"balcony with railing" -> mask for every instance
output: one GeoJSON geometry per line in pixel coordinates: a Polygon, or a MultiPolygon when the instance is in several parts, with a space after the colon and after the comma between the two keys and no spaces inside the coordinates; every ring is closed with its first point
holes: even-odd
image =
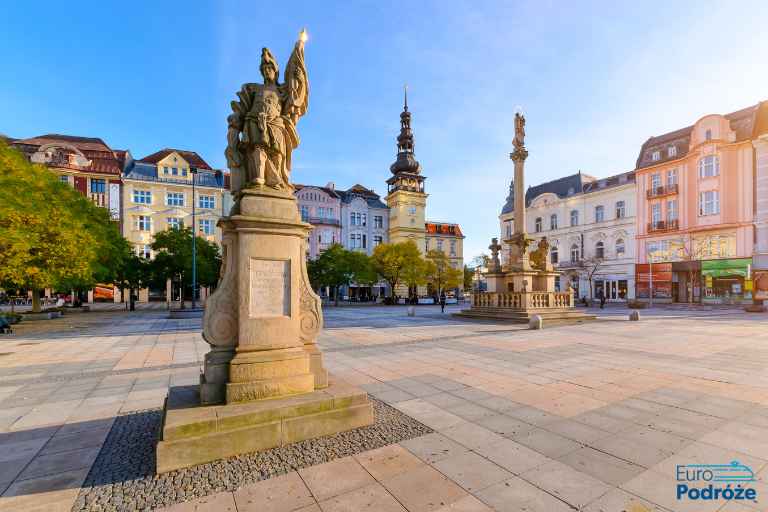
{"type": "Polygon", "coordinates": [[[647,191],[647,198],[656,198],[671,195],[678,194],[678,184],[669,184],[656,187],[651,186],[647,191]]]}
{"type": "Polygon", "coordinates": [[[648,232],[652,232],[673,231],[679,229],[679,223],[678,219],[670,219],[666,220],[654,221],[648,223],[647,230],[648,232]]]}
{"type": "Polygon", "coordinates": [[[312,217],[302,216],[302,221],[307,222],[314,225],[323,225],[340,226],[340,221],[339,219],[324,217],[312,217]]]}
{"type": "Polygon", "coordinates": [[[102,207],[106,207],[107,205],[107,200],[106,193],[92,193],[94,192],[90,193],[90,199],[98,206],[102,207]]]}

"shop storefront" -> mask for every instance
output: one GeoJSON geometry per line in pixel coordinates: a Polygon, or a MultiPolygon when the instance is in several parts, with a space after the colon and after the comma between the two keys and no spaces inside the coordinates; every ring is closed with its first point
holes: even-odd
{"type": "Polygon", "coordinates": [[[630,280],[618,278],[616,279],[608,278],[610,279],[598,279],[594,281],[594,298],[600,297],[600,294],[603,293],[607,301],[619,302],[628,300],[629,287],[628,284],[630,280]]]}
{"type": "Polygon", "coordinates": [[[701,261],[695,260],[693,261],[681,261],[672,263],[672,294],[673,302],[686,303],[697,303],[701,302],[701,261]]]}
{"type": "Polygon", "coordinates": [[[751,273],[752,258],[742,258],[740,259],[730,259],[702,260],[701,265],[702,286],[703,292],[702,303],[717,304],[736,304],[746,301],[751,301],[753,285],[751,273]]]}
{"type": "Polygon", "coordinates": [[[652,264],[638,264],[635,266],[636,272],[636,295],[638,299],[645,300],[649,300],[652,292],[654,301],[665,302],[672,302],[673,298],[672,289],[673,282],[672,275],[672,263],[654,263],[652,264]]]}

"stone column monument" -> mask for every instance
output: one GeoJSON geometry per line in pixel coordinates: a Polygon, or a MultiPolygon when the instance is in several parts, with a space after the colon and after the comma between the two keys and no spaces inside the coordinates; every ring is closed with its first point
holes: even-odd
{"type": "Polygon", "coordinates": [[[203,322],[203,338],[213,347],[205,357],[199,391],[172,387],[166,405],[162,438],[157,449],[158,473],[372,424],[373,409],[364,391],[329,379],[315,342],[323,322],[320,300],[310,286],[306,268],[306,245],[311,226],[301,221],[290,180],[292,151],[299,145],[297,122],[308,110],[309,86],[304,59],[305,31],[301,34],[287,64],[283,83],[278,82],[278,64],[268,49],[262,49],[260,69],[264,83],[245,83],[231,104],[225,153],[231,174],[235,202],[230,215],[219,220],[223,233],[223,262],[219,286],[207,301],[203,322]]]}

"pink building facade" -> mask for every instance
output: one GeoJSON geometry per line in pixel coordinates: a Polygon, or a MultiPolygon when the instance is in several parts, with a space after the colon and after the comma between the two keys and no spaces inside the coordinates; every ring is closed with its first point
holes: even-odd
{"type": "Polygon", "coordinates": [[[753,135],[758,109],[757,105],[725,115],[712,114],[702,117],[691,126],[649,139],[642,146],[636,167],[637,195],[637,253],[636,278],[638,298],[664,302],[736,303],[752,300],[752,260],[755,236],[755,168],[753,135]]]}
{"type": "Polygon", "coordinates": [[[341,243],[341,196],[335,190],[334,183],[330,183],[324,187],[300,185],[295,185],[295,193],[302,220],[311,224],[313,229],[309,237],[307,258],[316,259],[320,253],[335,243],[341,243]]]}

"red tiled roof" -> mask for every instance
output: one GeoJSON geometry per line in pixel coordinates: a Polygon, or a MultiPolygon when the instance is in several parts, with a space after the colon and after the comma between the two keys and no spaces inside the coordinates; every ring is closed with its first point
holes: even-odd
{"type": "Polygon", "coordinates": [[[67,168],[84,172],[96,172],[94,173],[121,175],[122,168],[116,154],[102,139],[58,134],[48,134],[25,139],[17,139],[12,143],[30,157],[41,146],[49,144],[57,144],[73,146],[83,154],[92,164],[87,167],[79,167],[63,162],[50,163],[48,167],[67,168]]]}
{"type": "Polygon", "coordinates": [[[188,151],[169,148],[165,148],[159,151],[158,151],[139,160],[140,162],[156,164],[173,152],[177,153],[188,162],[192,166],[201,169],[213,170],[209,165],[200,155],[193,151],[188,151]]]}
{"type": "Polygon", "coordinates": [[[458,224],[447,223],[429,222],[429,221],[425,223],[425,228],[428,234],[442,234],[450,236],[454,236],[463,238],[464,236],[458,224]]]}

